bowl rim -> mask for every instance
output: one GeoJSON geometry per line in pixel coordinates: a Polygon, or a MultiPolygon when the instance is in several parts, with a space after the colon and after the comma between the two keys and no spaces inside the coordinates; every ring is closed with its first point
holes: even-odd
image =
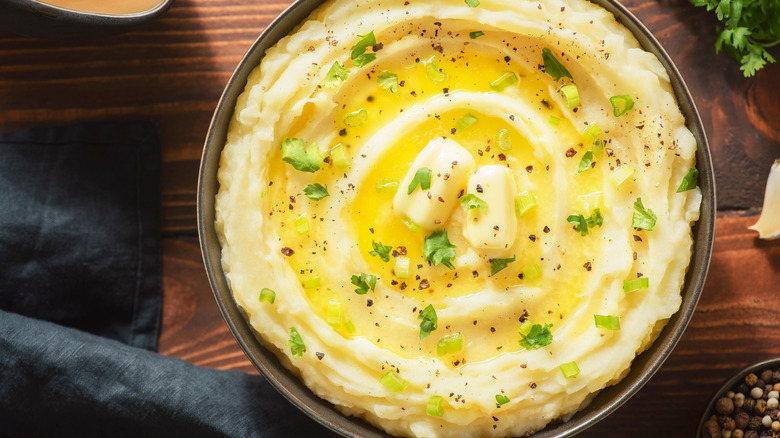
{"type": "Polygon", "coordinates": [[[130,25],[143,23],[151,20],[166,12],[176,0],[159,0],[158,4],[149,10],[127,14],[112,14],[75,10],[46,3],[42,0],[1,0],[11,6],[34,13],[41,14],[48,17],[60,20],[66,20],[75,24],[96,25],[108,25],[120,23],[130,25]]]}
{"type": "MultiPolygon", "coordinates": [[[[218,102],[208,130],[200,165],[197,194],[198,231],[202,256],[212,290],[219,309],[233,336],[250,361],[284,397],[320,424],[347,437],[390,437],[386,433],[358,418],[345,416],[331,404],[313,394],[299,379],[286,369],[275,355],[262,345],[235,302],[221,266],[221,247],[216,232],[214,202],[218,188],[217,173],[221,152],[225,144],[227,130],[237,98],[244,90],[249,73],[263,58],[265,51],[290,32],[317,7],[327,0],[296,0],[266,27],[246,52],[231,76],[218,102]]],[[[566,422],[550,425],[533,435],[540,438],[573,436],[600,421],[621,406],[650,380],[668,357],[689,323],[701,294],[709,267],[714,240],[716,204],[714,176],[711,152],[700,116],[686,84],[670,57],[653,35],[630,11],[616,0],[589,0],[608,11],[635,36],[643,49],[655,55],[669,74],[674,93],[689,129],[697,140],[696,167],[699,171],[699,186],[702,192],[700,216],[692,230],[694,237],[691,260],[685,278],[680,309],[672,316],[655,341],[649,348],[634,358],[628,374],[616,384],[602,389],[590,403],[604,403],[600,409],[590,411],[583,409],[573,414],[566,422]]]]}

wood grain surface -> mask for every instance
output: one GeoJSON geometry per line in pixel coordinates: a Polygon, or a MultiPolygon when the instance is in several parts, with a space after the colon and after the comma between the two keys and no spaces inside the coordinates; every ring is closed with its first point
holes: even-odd
{"type": "MultiPolygon", "coordinates": [[[[161,19],[126,35],[79,43],[41,41],[0,32],[0,130],[7,131],[25,127],[62,124],[95,119],[152,119],[159,125],[162,148],[162,197],[164,304],[159,352],[208,367],[256,372],[236,344],[220,316],[206,278],[197,240],[195,203],[198,165],[209,121],[225,83],[246,50],[266,25],[290,4],[289,0],[178,0],[161,19]]],[[[780,65],[770,65],[752,79],[743,78],[735,60],[714,53],[716,19],[713,14],[691,6],[687,0],[626,0],[622,1],[656,36],[681,72],[698,107],[712,148],[716,175],[718,212],[714,253],[706,286],[692,321],[671,357],[646,386],[613,415],[584,432],[581,436],[692,437],[709,397],[735,371],[753,362],[780,355],[780,242],[759,241],[746,227],[754,222],[762,204],[764,187],[771,162],[780,155],[780,65]]]]}

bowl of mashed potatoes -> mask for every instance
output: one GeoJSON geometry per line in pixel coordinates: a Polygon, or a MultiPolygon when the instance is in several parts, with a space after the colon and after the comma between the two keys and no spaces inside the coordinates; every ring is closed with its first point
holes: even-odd
{"type": "Polygon", "coordinates": [[[567,436],[580,432],[615,410],[645,384],[671,352],[692,315],[707,273],[713,240],[715,199],[711,157],[698,113],[678,71],[652,35],[615,1],[365,0],[297,1],[266,29],[242,60],[219,103],[205,145],[199,184],[199,229],[206,268],[222,315],[250,360],[291,402],[332,430],[348,436],[567,436]]]}

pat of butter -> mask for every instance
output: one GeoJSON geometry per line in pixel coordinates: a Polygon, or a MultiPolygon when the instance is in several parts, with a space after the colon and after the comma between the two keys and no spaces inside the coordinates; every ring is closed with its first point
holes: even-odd
{"type": "Polygon", "coordinates": [[[517,232],[517,220],[514,213],[513,198],[516,189],[513,176],[509,169],[501,165],[487,165],[479,168],[468,182],[467,193],[472,194],[486,202],[488,208],[484,212],[479,208],[468,210],[465,231],[465,236],[473,248],[479,251],[508,249],[513,246],[517,232]]]}
{"type": "Polygon", "coordinates": [[[429,230],[441,229],[449,217],[452,211],[459,203],[459,193],[464,188],[468,176],[475,167],[475,162],[470,153],[454,140],[442,138],[436,138],[427,144],[416,158],[399,186],[393,201],[393,208],[396,215],[407,217],[419,226],[429,230]],[[419,168],[429,168],[432,172],[430,189],[424,191],[418,186],[408,195],[408,188],[419,168]]]}

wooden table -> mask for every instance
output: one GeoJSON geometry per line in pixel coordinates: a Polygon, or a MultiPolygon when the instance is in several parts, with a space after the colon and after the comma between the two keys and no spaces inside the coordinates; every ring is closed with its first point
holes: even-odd
{"type": "MultiPolygon", "coordinates": [[[[180,0],[159,20],[127,35],[79,44],[39,41],[0,32],[0,130],[57,124],[96,119],[150,118],[159,124],[162,147],[162,196],[164,312],[159,351],[207,367],[255,372],[227,330],[211,294],[198,247],[195,204],[197,172],[204,138],[215,104],[234,67],[260,31],[288,5],[291,0],[180,0]]],[[[713,47],[716,37],[714,15],[693,7],[685,0],[624,0],[624,4],[647,25],[664,46],[684,76],[702,116],[712,149],[716,173],[718,209],[716,239],[708,280],[696,312],[684,336],[666,363],[642,390],[615,413],[581,435],[589,437],[612,436],[655,437],[692,436],[710,395],[735,371],[753,362],[780,355],[780,242],[759,241],[746,227],[754,222],[761,207],[765,182],[771,162],[780,155],[780,65],[773,65],[749,80],[743,79],[735,61],[724,55],[716,56],[713,47]]]]}

